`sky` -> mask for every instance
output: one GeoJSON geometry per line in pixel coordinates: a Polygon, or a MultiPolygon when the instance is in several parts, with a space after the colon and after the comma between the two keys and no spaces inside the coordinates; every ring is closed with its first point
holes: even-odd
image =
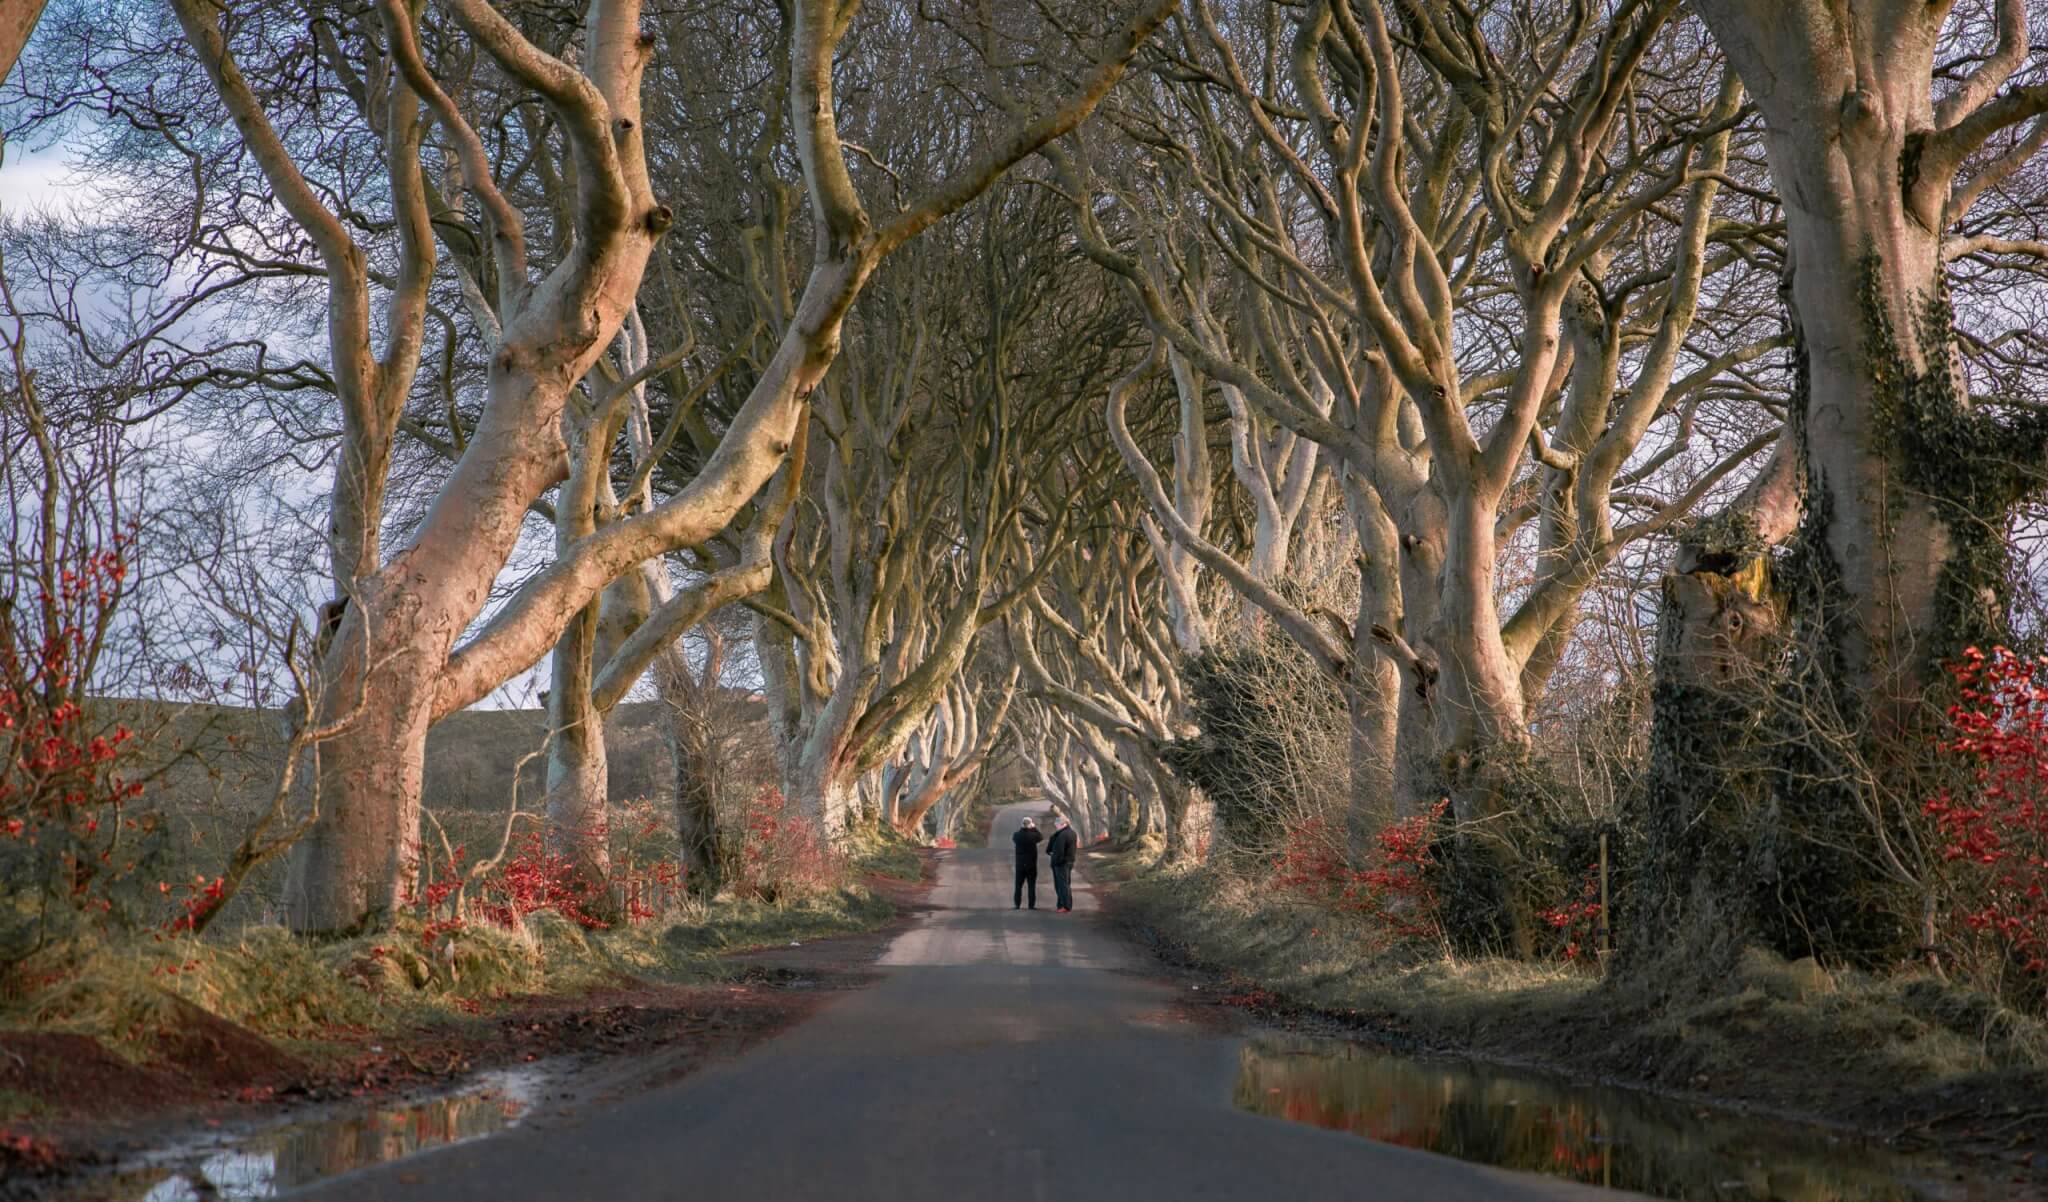
{"type": "Polygon", "coordinates": [[[68,164],[61,144],[39,149],[29,149],[9,143],[0,162],[0,213],[11,215],[63,201],[89,188],[89,181],[81,180],[68,164]]]}

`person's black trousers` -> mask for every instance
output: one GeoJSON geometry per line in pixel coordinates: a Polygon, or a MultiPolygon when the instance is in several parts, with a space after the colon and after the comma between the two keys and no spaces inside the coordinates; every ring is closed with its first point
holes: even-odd
{"type": "Polygon", "coordinates": [[[1071,881],[1072,863],[1053,863],[1051,867],[1058,907],[1068,910],[1072,909],[1071,881]]]}
{"type": "Polygon", "coordinates": [[[1013,908],[1023,904],[1028,887],[1029,903],[1033,909],[1036,905],[1036,891],[1037,869],[1035,862],[1020,862],[1016,865],[1015,884],[1013,895],[1013,908]]]}

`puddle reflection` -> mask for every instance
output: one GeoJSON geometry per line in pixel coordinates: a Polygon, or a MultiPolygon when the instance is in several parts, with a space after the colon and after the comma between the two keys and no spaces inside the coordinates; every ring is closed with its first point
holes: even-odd
{"type": "Polygon", "coordinates": [[[528,1073],[485,1074],[478,1088],[445,1097],[265,1131],[230,1145],[195,1145],[169,1150],[155,1159],[163,1167],[127,1178],[147,1192],[127,1194],[144,1202],[238,1202],[269,1198],[314,1181],[500,1131],[516,1123],[531,1104],[535,1079],[528,1073]]]}
{"type": "Polygon", "coordinates": [[[1625,1090],[1575,1086],[1463,1062],[1410,1059],[1349,1042],[1266,1037],[1252,1041],[1243,1051],[1234,1099],[1241,1109],[1488,1164],[1690,1202],[1754,1199],[1760,1202],[1945,1202],[2009,1197],[2000,1186],[1959,1181],[1943,1166],[1802,1128],[1710,1111],[1625,1090]]]}

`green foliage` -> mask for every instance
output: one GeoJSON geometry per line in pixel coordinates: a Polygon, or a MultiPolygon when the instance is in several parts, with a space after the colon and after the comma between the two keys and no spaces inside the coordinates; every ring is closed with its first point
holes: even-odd
{"type": "Polygon", "coordinates": [[[1896,467],[1911,496],[1931,506],[1953,548],[1937,580],[1937,623],[1924,653],[1931,664],[1951,659],[1968,646],[2011,642],[2008,614],[2013,566],[2006,535],[2013,508],[2041,484],[2041,448],[2048,444],[2048,412],[1969,403],[1950,368],[1955,346],[1952,306],[1945,291],[1929,297],[1919,325],[1923,372],[1909,368],[1879,296],[1880,263],[1874,255],[1866,257],[1863,289],[1869,357],[1876,371],[1872,427],[1881,453],[1896,467]]]}
{"type": "Polygon", "coordinates": [[[1958,392],[1956,375],[1949,370],[1955,342],[1952,307],[1945,293],[1930,298],[1921,320],[1921,348],[1927,371],[1910,371],[1897,345],[1896,336],[1876,298],[1877,260],[1866,260],[1865,306],[1872,360],[1879,368],[1873,426],[1882,452],[1898,467],[1903,483],[1932,506],[1954,547],[1939,579],[1937,628],[1927,653],[1931,661],[1950,660],[1966,646],[2010,641],[2006,610],[2012,566],[2005,534],[2013,507],[2041,483],[2039,448],[2048,442],[2048,413],[2025,409],[2016,416],[2002,415],[1996,406],[1971,404],[1958,392]]]}

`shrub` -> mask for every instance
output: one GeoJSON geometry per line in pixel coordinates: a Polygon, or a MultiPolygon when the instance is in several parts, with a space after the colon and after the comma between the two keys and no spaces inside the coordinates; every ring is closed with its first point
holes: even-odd
{"type": "Polygon", "coordinates": [[[775,901],[821,893],[838,886],[842,867],[813,821],[792,812],[780,789],[769,785],[758,792],[746,809],[744,827],[733,884],[740,895],[775,901]]]}
{"type": "Polygon", "coordinates": [[[421,933],[422,944],[433,947],[447,935],[467,929],[473,918],[507,930],[519,929],[529,915],[550,910],[585,928],[605,927],[606,923],[587,909],[593,902],[590,888],[578,875],[567,857],[547,847],[540,831],[530,831],[515,844],[501,864],[481,874],[466,866],[466,846],[453,846],[440,872],[425,883],[418,900],[427,922],[421,933]]]}
{"type": "Polygon", "coordinates": [[[1352,869],[1345,860],[1343,834],[1324,818],[1313,818],[1290,828],[1281,853],[1273,859],[1275,887],[1317,907],[1361,918],[1377,940],[1388,944],[1439,939],[1438,899],[1425,871],[1432,840],[1436,837],[1445,807],[1441,803],[1428,812],[1394,822],[1378,832],[1370,861],[1365,868],[1352,869]]]}
{"type": "Polygon", "coordinates": [[[1537,918],[1553,932],[1557,943],[1556,955],[1565,961],[1577,963],[1593,959],[1598,949],[1597,943],[1603,908],[1599,900],[1598,864],[1590,866],[1580,884],[1577,897],[1538,911],[1537,918]]]}
{"type": "Polygon", "coordinates": [[[1279,854],[1312,823],[1342,812],[1347,802],[1349,715],[1342,695],[1305,651],[1267,623],[1241,641],[1211,645],[1183,668],[1191,715],[1201,734],[1167,744],[1163,754],[1173,772],[1212,801],[1227,845],[1257,861],[1279,854]]]}
{"type": "MultiPolygon", "coordinates": [[[[1950,907],[1945,939],[1982,973],[2018,979],[2019,1001],[2037,1011],[2048,1008],[2048,659],[2021,657],[2000,646],[1987,655],[1972,646],[1950,669],[1958,691],[1939,750],[1966,770],[1969,786],[1943,790],[1923,807],[1935,830],[1950,907]]],[[[1990,988],[2002,984],[1996,979],[1980,982],[1990,988]]]]}
{"type": "Polygon", "coordinates": [[[153,816],[129,812],[143,788],[130,771],[138,740],[87,694],[95,663],[109,638],[128,572],[124,555],[129,536],[113,535],[110,546],[73,548],[37,571],[0,577],[0,904],[0,963],[19,959],[50,938],[69,920],[110,913],[119,883],[133,879],[157,827],[153,816]]]}

